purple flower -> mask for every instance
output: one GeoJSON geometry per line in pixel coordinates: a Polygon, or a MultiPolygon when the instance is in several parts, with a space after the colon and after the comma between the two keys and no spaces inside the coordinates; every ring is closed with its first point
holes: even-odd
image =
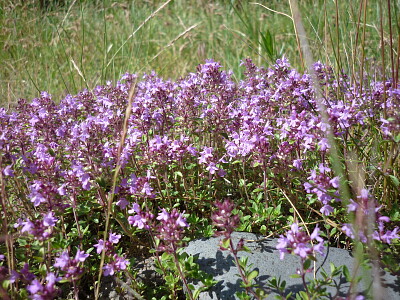
{"type": "Polygon", "coordinates": [[[350,204],[347,205],[348,208],[347,211],[348,212],[356,211],[359,206],[354,200],[350,199],[349,198],[350,204]]]}
{"type": "Polygon", "coordinates": [[[215,174],[215,172],[219,170],[216,166],[214,162],[210,162],[207,167],[206,170],[207,170],[211,173],[209,174],[215,174]]]}
{"type": "Polygon", "coordinates": [[[133,216],[129,216],[128,219],[129,224],[130,224],[140,229],[149,229],[151,224],[152,220],[154,217],[151,213],[145,212],[142,211],[137,203],[134,203],[131,210],[127,212],[131,214],[134,213],[136,214],[133,216]]]}
{"type": "Polygon", "coordinates": [[[278,242],[276,246],[276,249],[279,250],[280,254],[280,259],[283,260],[286,253],[290,253],[288,249],[288,246],[290,242],[289,239],[281,235],[281,236],[278,240],[278,242]]]}
{"type": "Polygon", "coordinates": [[[62,196],[68,195],[67,194],[65,187],[65,184],[61,185],[57,190],[58,194],[62,196]]]}
{"type": "Polygon", "coordinates": [[[68,252],[69,251],[65,251],[61,253],[61,254],[58,258],[57,257],[53,266],[59,268],[63,269],[64,268],[69,264],[70,258],[68,252]]]}
{"type": "Polygon", "coordinates": [[[293,162],[293,166],[298,169],[302,169],[302,165],[303,161],[302,159],[295,159],[293,162]]]}
{"type": "Polygon", "coordinates": [[[7,165],[3,171],[4,175],[13,177],[14,175],[14,173],[11,167],[11,165],[8,165],[8,167],[7,165]]]}
{"type": "Polygon", "coordinates": [[[139,229],[143,229],[143,228],[147,229],[148,228],[147,223],[147,219],[139,215],[134,215],[136,216],[129,216],[128,219],[129,224],[130,224],[138,228],[139,229]]]}
{"type": "Polygon", "coordinates": [[[324,243],[323,239],[319,235],[319,229],[317,226],[309,237],[297,223],[293,223],[290,230],[286,233],[286,237],[282,235],[278,240],[277,249],[280,253],[280,259],[283,259],[286,253],[293,253],[301,257],[304,261],[307,257],[315,255],[312,253],[317,252],[323,255],[324,247],[324,243]],[[319,243],[311,247],[311,241],[315,240],[319,243]]]}
{"type": "Polygon", "coordinates": [[[161,213],[159,213],[157,218],[155,219],[160,220],[167,221],[170,217],[169,213],[164,209],[162,209],[161,213]]]}
{"type": "Polygon", "coordinates": [[[344,233],[349,237],[353,239],[355,238],[353,226],[350,224],[342,224],[342,228],[341,228],[344,233]]]}
{"type": "Polygon", "coordinates": [[[205,164],[207,163],[209,158],[213,157],[212,152],[213,152],[213,148],[211,147],[204,147],[204,150],[201,152],[200,153],[201,156],[197,159],[199,159],[199,163],[203,163],[205,164]]]}
{"type": "Polygon", "coordinates": [[[225,177],[227,173],[224,169],[218,169],[218,176],[223,177],[225,177]]]}
{"type": "Polygon", "coordinates": [[[146,195],[149,196],[153,197],[152,190],[153,192],[153,189],[148,182],[145,182],[144,184],[141,192],[146,195]]]}
{"type": "Polygon", "coordinates": [[[327,167],[322,163],[319,164],[319,169],[321,173],[331,172],[330,171],[332,170],[328,167],[327,167]]]}
{"type": "Polygon", "coordinates": [[[184,228],[189,226],[183,213],[178,212],[175,208],[169,213],[163,208],[156,219],[160,221],[157,225],[155,229],[155,234],[156,238],[160,241],[157,247],[157,251],[163,251],[171,253],[175,252],[182,243],[183,236],[184,232],[184,228]]]}
{"type": "Polygon", "coordinates": [[[125,270],[130,263],[130,262],[123,257],[119,256],[116,254],[114,254],[110,262],[106,264],[103,268],[104,274],[106,276],[110,276],[114,274],[116,272],[118,272],[122,270],[125,270]]]}
{"type": "Polygon", "coordinates": [[[362,200],[367,200],[369,196],[369,193],[367,189],[363,188],[362,190],[361,188],[360,195],[357,197],[360,198],[362,200]]]}
{"type": "Polygon", "coordinates": [[[56,276],[54,273],[50,272],[46,274],[46,283],[42,284],[39,280],[35,279],[31,281],[31,282],[27,287],[28,292],[31,294],[29,298],[36,300],[40,300],[55,299],[58,295],[59,291],[56,287],[55,285],[59,280],[60,282],[61,278],[56,276]]]}
{"type": "Polygon", "coordinates": [[[329,181],[329,182],[333,188],[339,188],[340,182],[340,180],[338,176],[335,177],[329,181]]]}
{"type": "Polygon", "coordinates": [[[69,254],[67,250],[61,253],[59,257],[58,258],[57,257],[53,266],[57,268],[60,268],[64,273],[65,278],[74,281],[78,280],[80,275],[83,273],[83,269],[82,264],[89,256],[90,255],[83,252],[85,251],[81,251],[78,249],[76,254],[74,258],[69,257],[69,254]]]}
{"type": "Polygon", "coordinates": [[[12,269],[11,274],[9,278],[10,283],[14,283],[15,282],[20,278],[20,274],[17,271],[13,270],[12,269]]]}
{"type": "Polygon", "coordinates": [[[125,209],[129,204],[129,202],[125,199],[127,198],[120,198],[116,203],[121,209],[125,209]]]}
{"type": "Polygon", "coordinates": [[[43,291],[43,287],[41,283],[36,279],[32,281],[30,285],[27,286],[27,290],[33,295],[38,294],[36,293],[41,292],[43,291]]]}
{"type": "Polygon", "coordinates": [[[106,276],[110,276],[113,275],[115,270],[114,271],[115,264],[108,263],[110,264],[106,264],[103,268],[105,277],[106,276]]]}
{"type": "Polygon", "coordinates": [[[20,271],[20,275],[28,281],[32,281],[35,277],[35,275],[29,271],[29,264],[27,263],[25,263],[23,268],[20,271]]]}
{"type": "Polygon", "coordinates": [[[115,261],[115,265],[118,271],[119,270],[125,270],[130,263],[129,261],[122,257],[115,255],[114,257],[115,261]]]}
{"type": "Polygon", "coordinates": [[[30,185],[30,193],[31,203],[32,201],[35,207],[38,206],[42,203],[46,202],[47,201],[40,191],[41,191],[42,186],[42,182],[38,180],[35,180],[33,184],[30,185]]]}
{"type": "Polygon", "coordinates": [[[34,228],[34,225],[29,219],[24,222],[22,222],[23,227],[21,229],[21,233],[27,232],[31,232],[31,229],[34,228]]]}
{"type": "Polygon", "coordinates": [[[48,214],[43,217],[43,225],[49,227],[54,227],[56,223],[59,220],[53,216],[53,212],[49,212],[48,214]]]}
{"type": "Polygon", "coordinates": [[[135,213],[139,213],[141,212],[140,205],[136,203],[133,203],[132,208],[132,209],[127,212],[131,214],[135,213]]]}
{"type": "Polygon", "coordinates": [[[216,235],[223,235],[228,238],[233,232],[239,224],[239,215],[233,215],[232,212],[235,207],[234,203],[229,199],[227,199],[222,202],[218,202],[218,201],[214,203],[217,209],[213,213],[211,217],[213,222],[214,226],[218,227],[221,231],[216,233],[216,235]]]}
{"type": "Polygon", "coordinates": [[[187,227],[189,226],[186,220],[187,219],[183,217],[183,213],[181,214],[179,214],[177,219],[176,220],[176,224],[181,227],[187,227]]]}
{"type": "Polygon", "coordinates": [[[79,262],[84,262],[89,256],[89,254],[87,254],[83,251],[80,251],[78,248],[75,258],[75,260],[79,262]]]}
{"type": "Polygon", "coordinates": [[[114,244],[117,244],[119,241],[121,237],[121,235],[119,234],[115,234],[111,232],[109,234],[109,241],[114,244]]]}
{"type": "Polygon", "coordinates": [[[328,204],[325,204],[320,210],[320,212],[326,216],[328,216],[334,211],[333,207],[328,204]]]}
{"type": "Polygon", "coordinates": [[[54,288],[55,283],[61,280],[61,277],[57,277],[55,273],[51,272],[49,272],[48,274],[47,272],[46,281],[47,281],[46,286],[47,289],[51,289],[54,288]]]}
{"type": "Polygon", "coordinates": [[[99,254],[103,251],[105,244],[104,245],[104,240],[101,239],[97,241],[99,242],[93,246],[97,248],[96,249],[97,254],[99,254]]]}
{"type": "Polygon", "coordinates": [[[21,227],[21,233],[27,233],[42,241],[48,239],[52,235],[53,229],[57,221],[57,218],[53,217],[53,212],[49,212],[49,213],[43,216],[43,220],[38,219],[32,221],[28,219],[24,221],[18,218],[18,222],[13,226],[16,228],[21,227]]]}
{"type": "Polygon", "coordinates": [[[320,142],[318,142],[319,147],[320,145],[320,150],[323,151],[324,151],[330,148],[330,146],[328,142],[328,139],[326,138],[322,138],[320,142]]]}

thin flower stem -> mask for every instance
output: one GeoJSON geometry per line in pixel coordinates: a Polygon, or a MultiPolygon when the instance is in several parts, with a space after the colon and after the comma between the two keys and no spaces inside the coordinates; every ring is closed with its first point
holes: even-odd
{"type": "Polygon", "coordinates": [[[74,292],[74,296],[75,300],[79,300],[79,291],[76,285],[76,284],[75,280],[72,280],[74,292]]]}
{"type": "Polygon", "coordinates": [[[11,271],[14,267],[14,259],[13,250],[12,239],[10,235],[8,233],[8,224],[7,220],[8,218],[7,209],[5,201],[6,197],[5,185],[3,177],[2,168],[2,161],[0,156],[0,185],[1,193],[0,191],[1,202],[3,213],[4,214],[2,220],[2,231],[6,241],[7,253],[7,264],[9,268],[10,275],[11,275],[11,271]]]}
{"type": "Polygon", "coordinates": [[[268,202],[267,185],[267,175],[266,164],[264,160],[263,163],[263,183],[264,197],[265,205],[267,209],[269,205],[268,204],[269,200],[268,202]]]}
{"type": "Polygon", "coordinates": [[[173,253],[174,261],[180,276],[185,286],[190,299],[193,300],[194,300],[193,294],[191,290],[188,285],[187,280],[180,266],[180,264],[177,256],[176,249],[173,253]]]}
{"type": "Polygon", "coordinates": [[[76,200],[76,198],[75,193],[72,198],[73,204],[73,208],[72,206],[73,212],[74,217],[78,232],[78,236],[80,241],[80,246],[82,249],[82,243],[83,237],[80,226],[77,213],[76,210],[77,205],[76,200]]]}
{"type": "MultiPolygon", "coordinates": [[[[255,240],[250,240],[252,239],[246,240],[244,241],[246,242],[257,242],[264,241],[274,236],[276,236],[276,234],[284,229],[287,229],[291,227],[291,225],[287,225],[280,228],[280,229],[262,238],[255,240]]],[[[326,221],[324,220],[319,220],[317,221],[305,223],[298,223],[299,226],[304,226],[309,225],[321,223],[326,221]]]]}
{"type": "Polygon", "coordinates": [[[304,269],[304,259],[302,259],[301,262],[302,269],[301,270],[301,276],[303,284],[303,285],[305,288],[307,294],[309,298],[311,297],[307,284],[305,278],[306,273],[304,269]]]}
{"type": "MultiPolygon", "coordinates": [[[[112,188],[108,195],[107,200],[106,221],[105,228],[103,236],[103,240],[106,241],[107,239],[108,231],[110,220],[112,206],[112,202],[114,197],[117,180],[121,168],[121,164],[120,162],[123,145],[125,144],[125,140],[128,128],[128,123],[129,119],[132,109],[132,103],[133,99],[136,89],[136,81],[131,87],[128,98],[128,104],[126,110],[124,122],[119,146],[118,150],[116,167],[114,172],[112,188]]],[[[105,257],[105,246],[102,250],[98,277],[98,281],[96,286],[95,295],[95,300],[97,300],[99,296],[101,280],[103,269],[105,257]]]]}
{"type": "MultiPolygon", "coordinates": [[[[299,217],[303,224],[307,224],[304,220],[300,213],[299,212],[296,207],[290,199],[286,194],[284,190],[278,185],[278,186],[281,191],[292,207],[298,217],[299,217]]],[[[305,228],[306,230],[308,235],[310,236],[310,233],[306,225],[305,228]]]]}
{"type": "Polygon", "coordinates": [[[248,203],[250,202],[250,198],[248,194],[247,187],[247,182],[245,172],[245,163],[243,159],[242,164],[242,173],[244,186],[244,190],[246,195],[247,202],[246,200],[245,205],[246,209],[248,209],[248,203]]]}
{"type": "Polygon", "coordinates": [[[233,244],[232,239],[233,238],[229,237],[230,245],[230,250],[234,258],[236,266],[237,266],[239,273],[240,276],[242,280],[246,286],[245,288],[246,292],[249,296],[252,295],[256,298],[255,299],[261,300],[261,298],[256,294],[252,288],[253,287],[248,286],[250,283],[247,279],[243,271],[244,271],[240,265],[238,255],[237,257],[237,252],[239,252],[235,248],[233,244]]]}

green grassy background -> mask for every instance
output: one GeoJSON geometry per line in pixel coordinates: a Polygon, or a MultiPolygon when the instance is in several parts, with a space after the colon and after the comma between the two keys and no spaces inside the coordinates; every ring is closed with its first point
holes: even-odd
{"type": "MultiPolygon", "coordinates": [[[[133,37],[128,37],[155,11],[167,1],[155,0],[128,1],[118,0],[48,0],[8,1],[0,0],[0,59],[1,63],[0,78],[1,106],[12,105],[20,98],[30,99],[38,96],[40,91],[49,91],[57,102],[68,93],[74,94],[83,88],[91,88],[108,80],[116,81],[125,71],[139,73],[155,71],[164,78],[176,79],[196,70],[196,66],[208,58],[221,62],[225,68],[233,70],[237,80],[241,76],[240,60],[249,56],[259,65],[267,65],[284,54],[295,68],[303,69],[296,41],[296,36],[292,20],[288,17],[266,9],[252,1],[222,0],[206,1],[174,0],[169,3],[137,31],[133,37]]],[[[362,12],[362,24],[357,27],[360,1],[339,1],[336,8],[334,1],[298,1],[315,60],[331,63],[338,70],[355,71],[359,68],[363,50],[368,61],[382,64],[380,22],[382,23],[385,58],[383,62],[387,70],[391,70],[390,53],[396,56],[397,40],[392,39],[394,53],[390,51],[390,35],[387,2],[380,6],[379,1],[369,0],[366,11],[366,23],[362,12]],[[365,39],[362,43],[362,34],[365,27],[365,39]]],[[[291,15],[289,1],[260,1],[259,3],[275,11],[291,15]]],[[[400,1],[393,1],[391,9],[393,37],[399,37],[398,14],[400,1]]]]}

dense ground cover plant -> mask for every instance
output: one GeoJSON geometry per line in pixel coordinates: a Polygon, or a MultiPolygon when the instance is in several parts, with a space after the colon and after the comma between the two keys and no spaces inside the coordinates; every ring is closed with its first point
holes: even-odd
{"type": "MultiPolygon", "coordinates": [[[[166,289],[156,290],[157,294],[178,297],[182,279],[191,300],[199,293],[185,280],[189,277],[201,278],[205,288],[213,283],[211,279],[197,270],[192,260],[180,252],[188,239],[213,234],[212,222],[224,237],[222,247],[236,254],[243,246],[231,244],[229,237],[233,230],[251,231],[280,237],[278,248],[282,254],[293,253],[299,256],[304,268],[302,276],[311,268],[308,261],[315,251],[323,252],[324,243],[346,247],[363,243],[367,253],[377,247],[380,253],[390,253],[385,259],[388,264],[398,253],[398,215],[399,175],[398,148],[400,140],[400,87],[391,80],[383,82],[375,81],[361,89],[346,76],[335,77],[331,68],[318,62],[313,66],[324,92],[323,101],[327,108],[328,123],[322,121],[310,76],[296,71],[283,57],[269,68],[256,67],[250,59],[243,60],[244,79],[235,84],[231,72],[223,71],[220,63],[210,60],[198,66],[197,71],[177,81],[164,80],[152,73],[139,78],[134,74],[125,74],[120,81],[68,96],[56,104],[49,93],[44,92],[32,101],[20,100],[15,111],[0,110],[0,177],[2,208],[2,237],[0,247],[0,292],[3,298],[50,299],[60,294],[66,286],[71,286],[75,299],[84,294],[99,295],[92,287],[103,276],[135,277],[135,252],[155,253],[158,271],[164,276],[166,289]],[[327,131],[332,131],[341,162],[331,161],[327,131]],[[332,170],[335,163],[343,165],[346,173],[336,175],[332,170]]],[[[253,287],[251,282],[255,275],[244,262],[238,261],[247,293],[260,297],[264,294],[253,287]]],[[[138,295],[157,296],[139,284],[132,284],[138,295]]]]}

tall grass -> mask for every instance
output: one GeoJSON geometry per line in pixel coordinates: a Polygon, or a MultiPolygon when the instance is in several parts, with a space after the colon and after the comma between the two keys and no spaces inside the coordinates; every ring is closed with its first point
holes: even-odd
{"type": "MultiPolygon", "coordinates": [[[[276,58],[285,55],[294,67],[303,68],[303,62],[299,54],[293,22],[278,12],[290,15],[290,7],[287,1],[262,1],[258,4],[246,1],[194,1],[176,0],[169,3],[144,25],[139,26],[166,1],[59,1],[49,1],[47,6],[41,8],[34,0],[26,1],[2,1],[0,25],[0,58],[2,62],[0,89],[3,96],[0,103],[15,102],[19,98],[32,98],[38,95],[39,91],[48,90],[59,100],[68,93],[75,93],[79,90],[119,78],[125,72],[149,72],[154,70],[163,77],[177,79],[193,69],[207,58],[218,60],[228,69],[233,69],[237,77],[240,73],[240,60],[249,56],[260,64],[268,64],[276,58]],[[133,37],[128,37],[140,27],[133,37]]],[[[381,56],[380,45],[383,38],[386,69],[396,64],[396,50],[390,51],[389,43],[397,48],[397,43],[392,37],[398,35],[398,26],[394,23],[398,15],[398,2],[391,6],[392,28],[387,17],[380,18],[381,8],[378,1],[369,1],[364,15],[360,15],[361,1],[338,2],[338,8],[333,1],[300,1],[301,10],[306,12],[304,21],[311,49],[315,58],[336,65],[338,70],[369,70],[368,66],[363,64],[361,57],[378,60],[381,56]]],[[[387,6],[383,5],[383,16],[387,16],[387,6]]]]}

